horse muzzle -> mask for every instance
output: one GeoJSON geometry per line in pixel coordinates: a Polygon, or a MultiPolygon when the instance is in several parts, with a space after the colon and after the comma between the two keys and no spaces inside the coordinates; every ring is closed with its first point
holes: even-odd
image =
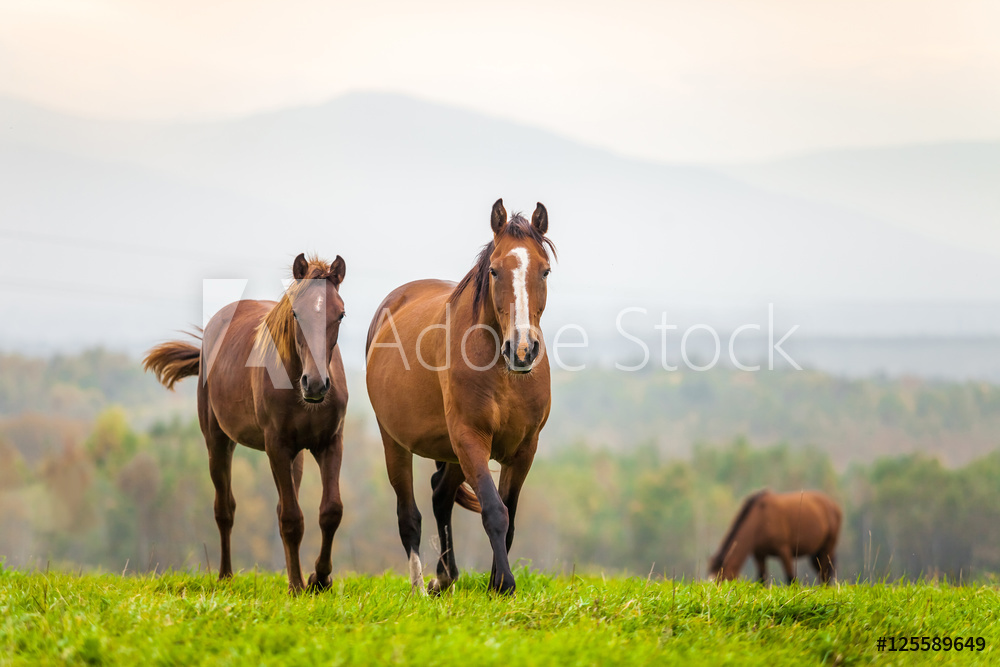
{"type": "Polygon", "coordinates": [[[539,340],[529,339],[529,344],[516,348],[518,352],[512,352],[513,347],[509,339],[504,344],[502,350],[502,354],[506,362],[508,370],[514,373],[523,374],[529,373],[533,368],[534,363],[538,356],[540,348],[539,340]]]}
{"type": "Polygon", "coordinates": [[[313,404],[318,404],[323,402],[330,388],[330,380],[328,376],[321,384],[318,378],[313,378],[303,373],[300,379],[301,394],[304,401],[313,404]]]}

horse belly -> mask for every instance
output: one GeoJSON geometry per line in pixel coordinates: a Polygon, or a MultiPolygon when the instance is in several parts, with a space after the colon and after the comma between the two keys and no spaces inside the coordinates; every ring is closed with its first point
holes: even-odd
{"type": "Polygon", "coordinates": [[[229,438],[238,443],[251,448],[260,450],[264,450],[263,434],[257,423],[253,402],[233,391],[235,383],[226,381],[210,383],[208,389],[210,409],[219,425],[229,438]]]}
{"type": "Polygon", "coordinates": [[[436,281],[419,281],[398,290],[382,305],[393,314],[394,333],[384,321],[382,327],[375,335],[367,363],[366,383],[370,401],[380,425],[393,440],[413,453],[423,457],[450,461],[455,460],[448,435],[444,401],[439,374],[443,372],[428,369],[438,364],[435,353],[440,353],[443,337],[439,329],[430,328],[421,341],[421,355],[417,351],[417,340],[425,328],[436,323],[453,284],[436,281]],[[386,344],[402,346],[379,347],[386,344]]]}

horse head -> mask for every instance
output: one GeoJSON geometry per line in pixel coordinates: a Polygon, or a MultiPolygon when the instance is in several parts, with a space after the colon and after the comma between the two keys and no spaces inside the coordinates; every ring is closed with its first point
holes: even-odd
{"type": "Polygon", "coordinates": [[[496,319],[500,327],[501,352],[510,371],[517,373],[527,373],[532,370],[534,363],[543,352],[540,333],[540,319],[546,305],[547,289],[547,278],[550,272],[549,254],[545,246],[552,248],[551,242],[545,235],[548,229],[548,216],[544,206],[539,202],[529,222],[517,213],[509,220],[501,198],[492,206],[491,227],[494,234],[493,250],[488,259],[488,291],[496,319]]]}
{"type": "Polygon", "coordinates": [[[299,386],[303,399],[310,403],[321,403],[330,387],[329,363],[332,351],[338,341],[340,325],[345,315],[344,303],[337,290],[345,277],[346,267],[344,260],[339,256],[330,264],[315,259],[310,261],[301,253],[293,262],[293,277],[295,281],[287,292],[290,315],[293,321],[294,348],[301,362],[302,373],[299,379],[299,386]]]}

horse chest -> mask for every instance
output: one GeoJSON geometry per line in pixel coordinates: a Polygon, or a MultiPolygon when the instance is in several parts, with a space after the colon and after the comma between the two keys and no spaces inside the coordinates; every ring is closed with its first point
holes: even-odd
{"type": "Polygon", "coordinates": [[[503,464],[514,456],[528,437],[528,433],[524,430],[512,431],[507,429],[507,431],[494,434],[492,442],[490,458],[503,464]]]}
{"type": "Polygon", "coordinates": [[[520,405],[497,405],[494,413],[491,452],[491,458],[501,463],[513,457],[524,443],[536,435],[544,422],[545,412],[534,404],[520,405]]]}

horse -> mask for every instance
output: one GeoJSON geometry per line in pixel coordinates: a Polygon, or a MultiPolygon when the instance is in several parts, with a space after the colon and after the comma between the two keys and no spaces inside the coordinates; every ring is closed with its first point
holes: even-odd
{"type": "Polygon", "coordinates": [[[210,474],[215,488],[215,516],[221,539],[220,581],[233,577],[230,540],[236,506],[231,487],[232,459],[236,443],[267,453],[279,496],[277,508],[291,594],[304,590],[299,554],[305,523],[297,498],[303,471],[303,451],[309,450],[319,465],[322,483],[319,523],[322,535],[320,552],[307,585],[313,590],[324,590],[332,586],[332,541],[344,512],[338,483],[342,459],[344,421],[348,397],[344,368],[337,341],[345,310],[339,291],[347,268],[340,255],[331,263],[299,254],[291,267],[294,280],[279,301],[242,300],[229,304],[213,316],[204,329],[200,347],[181,341],[166,342],[151,349],[142,363],[170,390],[183,377],[198,375],[198,417],[208,450],[210,474]]]}
{"type": "Polygon", "coordinates": [[[771,555],[780,558],[789,584],[795,581],[794,559],[808,554],[823,583],[829,583],[835,577],[835,550],[842,522],[842,512],[836,502],[826,495],[816,491],[806,491],[778,494],[765,489],[747,497],[718,550],[710,559],[709,574],[718,581],[736,579],[747,557],[752,554],[757,564],[759,582],[764,583],[766,578],[766,558],[771,555]]]}
{"type": "Polygon", "coordinates": [[[547,235],[549,214],[540,202],[529,221],[516,212],[509,220],[501,198],[494,203],[491,213],[492,240],[482,248],[471,270],[460,281],[420,280],[399,286],[382,301],[370,325],[366,346],[366,384],[382,438],[389,481],[396,494],[399,534],[407,555],[411,590],[440,595],[458,578],[451,527],[453,504],[480,513],[494,556],[488,589],[501,594],[513,594],[517,586],[507,558],[512,544],[519,495],[536,452],[539,434],[551,412],[550,372],[539,322],[546,304],[546,281],[555,247],[547,235]],[[436,576],[424,590],[420,557],[421,515],[414,500],[412,461],[413,454],[438,462],[431,479],[433,506],[441,547],[436,576]],[[501,465],[498,490],[488,469],[491,458],[501,465]]]}

